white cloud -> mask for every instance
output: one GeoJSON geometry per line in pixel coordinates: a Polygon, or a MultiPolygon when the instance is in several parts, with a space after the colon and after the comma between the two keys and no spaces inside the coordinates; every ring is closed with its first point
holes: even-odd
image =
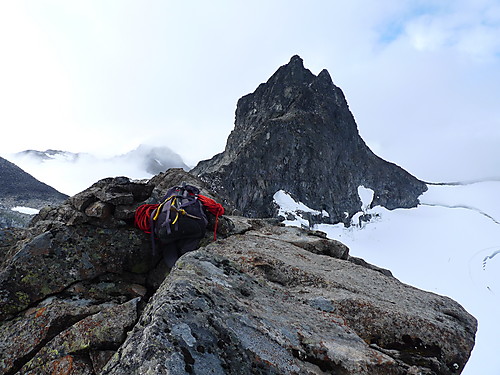
{"type": "Polygon", "coordinates": [[[497,1],[487,1],[477,2],[459,1],[448,5],[449,9],[445,12],[442,10],[436,13],[427,13],[410,21],[406,27],[406,32],[414,47],[420,51],[428,50],[432,51],[450,48],[470,57],[481,60],[498,59],[500,52],[500,41],[498,37],[500,33],[500,7],[497,1]]]}
{"type": "Polygon", "coordinates": [[[154,174],[164,171],[169,168],[187,168],[181,158],[173,151],[163,146],[157,147],[150,145],[141,145],[135,149],[124,154],[106,158],[86,153],[79,154],[52,152],[45,152],[45,157],[36,156],[31,153],[27,154],[12,154],[3,156],[39,180],[55,188],[61,192],[69,195],[73,195],[87,188],[100,179],[108,177],[124,176],[134,179],[150,179],[154,174]]]}
{"type": "MultiPolygon", "coordinates": [[[[46,129],[55,124],[60,125],[55,130],[62,131],[61,124],[71,124],[71,84],[63,66],[54,56],[55,52],[43,33],[32,21],[22,3],[16,2],[3,2],[0,9],[0,48],[2,55],[0,62],[0,80],[1,84],[0,95],[1,116],[0,121],[5,130],[23,135],[17,142],[30,142],[45,138],[46,129]]],[[[13,140],[3,136],[2,148],[9,147],[13,140]]]]}

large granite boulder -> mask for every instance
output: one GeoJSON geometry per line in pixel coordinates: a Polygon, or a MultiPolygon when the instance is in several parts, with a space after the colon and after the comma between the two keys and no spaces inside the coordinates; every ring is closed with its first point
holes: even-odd
{"type": "Polygon", "coordinates": [[[131,329],[150,295],[154,292],[148,279],[148,274],[154,267],[150,246],[144,233],[134,228],[130,223],[133,207],[149,196],[153,187],[124,178],[101,180],[85,191],[69,199],[63,205],[44,207],[27,229],[4,229],[0,231],[1,246],[0,267],[0,374],[47,374],[51,373],[84,374],[97,373],[123,341],[127,331],[131,329]],[[100,212],[96,207],[100,205],[106,208],[100,212]],[[128,208],[128,216],[122,213],[128,208]]]}
{"type": "Polygon", "coordinates": [[[275,217],[278,209],[273,205],[273,195],[280,190],[287,192],[296,200],[319,212],[325,211],[329,215],[318,215],[316,221],[349,223],[353,215],[361,210],[361,203],[357,189],[361,185],[374,191],[373,205],[380,205],[389,209],[415,207],[418,203],[418,196],[427,189],[426,184],[396,165],[382,160],[371,151],[359,135],[356,124],[341,89],[334,85],[328,72],[324,69],[317,77],[304,67],[301,57],[293,56],[289,63],[279,68],[266,83],[261,84],[254,92],[243,97],[238,101],[234,129],[229,136],[225,150],[211,159],[199,163],[191,172],[204,180],[210,188],[227,197],[247,217],[275,217]]]}

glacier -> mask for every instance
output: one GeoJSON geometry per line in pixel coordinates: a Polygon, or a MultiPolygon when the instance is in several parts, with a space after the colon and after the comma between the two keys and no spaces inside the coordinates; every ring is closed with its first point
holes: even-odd
{"type": "MultiPolygon", "coordinates": [[[[388,269],[401,281],[421,289],[448,296],[459,302],[478,319],[479,324],[474,351],[462,374],[467,375],[498,375],[500,371],[500,360],[497,343],[500,332],[498,321],[500,314],[500,255],[500,212],[500,181],[489,180],[466,183],[438,184],[428,184],[428,191],[419,197],[420,204],[416,208],[388,210],[379,206],[370,207],[371,197],[370,190],[360,186],[357,191],[363,203],[361,211],[354,216],[350,226],[321,224],[314,225],[313,229],[325,232],[329,238],[338,240],[349,246],[351,256],[360,257],[373,264],[388,269]],[[360,221],[359,216],[369,214],[370,220],[360,221]]],[[[280,206],[281,212],[293,213],[294,204],[288,201],[286,208],[280,206]]],[[[304,219],[284,221],[288,225],[307,225],[304,219]]],[[[316,211],[296,201],[296,207],[301,207],[303,211],[316,211]]],[[[275,203],[279,206],[280,201],[275,199],[275,203]]]]}

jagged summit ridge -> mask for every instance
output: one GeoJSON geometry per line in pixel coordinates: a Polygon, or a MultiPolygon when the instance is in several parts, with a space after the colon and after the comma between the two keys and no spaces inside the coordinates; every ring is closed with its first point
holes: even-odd
{"type": "Polygon", "coordinates": [[[419,194],[426,190],[426,185],[396,165],[382,160],[371,151],[359,135],[356,123],[341,89],[334,84],[327,70],[323,70],[317,76],[304,67],[302,59],[298,56],[293,56],[289,63],[279,68],[266,83],[260,84],[254,92],[244,96],[238,101],[234,129],[228,137],[225,151],[209,160],[201,162],[191,171],[225,195],[246,215],[254,217],[276,216],[276,210],[272,202],[272,196],[279,190],[283,190],[313,209],[328,212],[322,220],[330,222],[348,222],[353,215],[360,210],[361,202],[356,189],[361,185],[371,189],[375,192],[372,205],[382,205],[389,209],[417,206],[419,194]]]}

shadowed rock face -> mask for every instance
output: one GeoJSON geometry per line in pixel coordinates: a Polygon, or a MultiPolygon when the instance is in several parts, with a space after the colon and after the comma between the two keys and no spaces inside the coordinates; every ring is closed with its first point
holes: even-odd
{"type": "Polygon", "coordinates": [[[387,271],[351,257],[346,246],[317,232],[279,226],[276,220],[251,219],[233,216],[219,218],[218,242],[202,241],[207,245],[182,257],[170,273],[152,258],[149,236],[132,226],[133,213],[137,205],[163,195],[170,186],[185,182],[200,186],[204,195],[217,196],[192,175],[176,168],[145,182],[135,182],[123,177],[104,179],[66,201],[63,205],[42,210],[27,229],[0,229],[0,374],[38,374],[55,373],[79,375],[88,374],[323,374],[459,374],[473,348],[477,322],[460,305],[449,299],[402,284],[387,271]]]}
{"type": "Polygon", "coordinates": [[[281,189],[287,191],[297,200],[318,211],[326,210],[330,216],[326,221],[333,222],[349,222],[352,215],[360,210],[361,204],[357,191],[360,184],[375,191],[372,205],[381,205],[389,209],[412,207],[418,204],[418,196],[427,189],[426,185],[396,165],[385,161],[373,154],[358,134],[357,126],[340,88],[334,85],[328,72],[324,69],[317,77],[304,67],[301,58],[295,55],[287,65],[280,67],[274,75],[252,93],[241,98],[237,104],[235,126],[228,139],[225,151],[209,160],[200,162],[191,172],[199,176],[213,188],[228,196],[245,216],[256,217],[272,217],[277,213],[271,201],[274,193],[281,189]]]}

